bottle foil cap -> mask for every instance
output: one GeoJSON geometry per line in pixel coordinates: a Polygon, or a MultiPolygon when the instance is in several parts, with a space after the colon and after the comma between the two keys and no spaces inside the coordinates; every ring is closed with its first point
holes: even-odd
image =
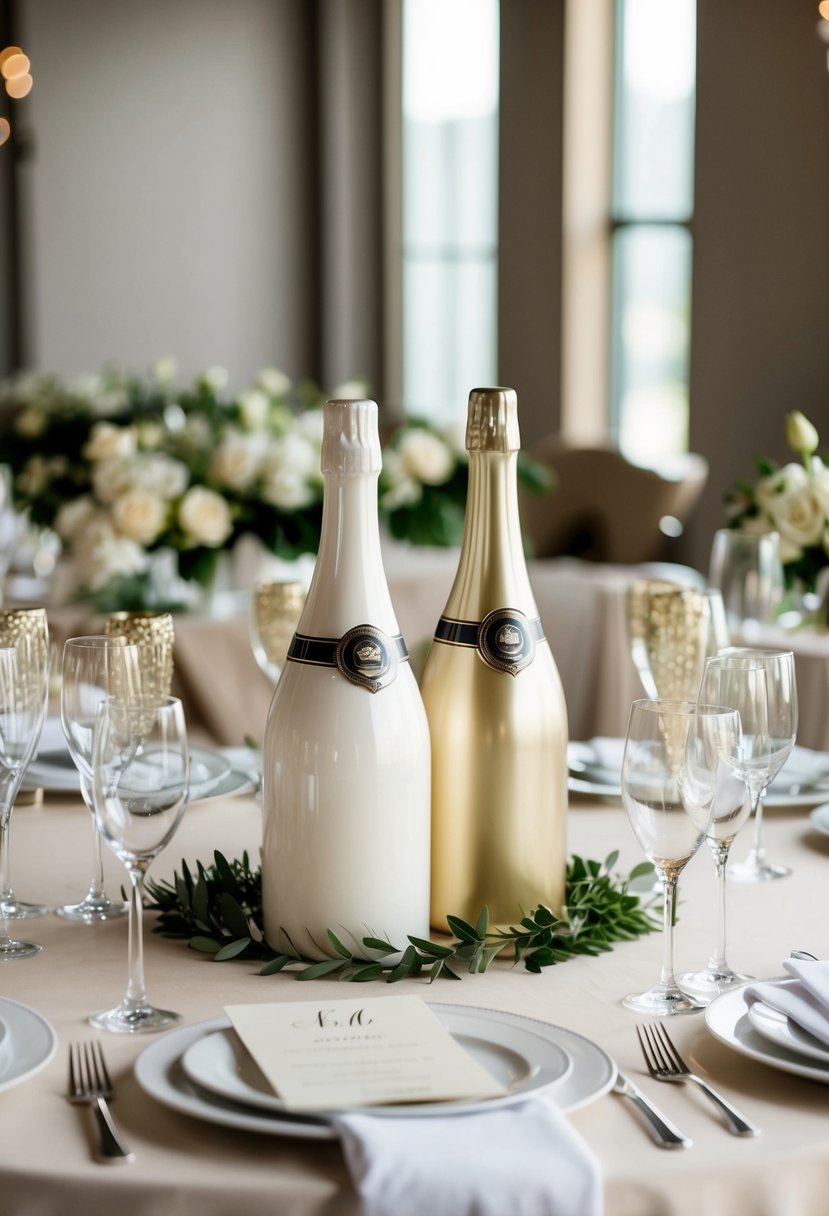
{"type": "Polygon", "coordinates": [[[470,451],[512,452],[520,449],[520,438],[517,411],[517,394],[512,388],[477,388],[470,391],[468,402],[468,415],[466,435],[466,448],[470,451]]]}
{"type": "Polygon", "coordinates": [[[375,401],[367,399],[351,400],[328,400],[323,407],[324,427],[321,454],[321,472],[326,473],[359,473],[380,472],[382,461],[378,427],[378,408],[375,401]]]}

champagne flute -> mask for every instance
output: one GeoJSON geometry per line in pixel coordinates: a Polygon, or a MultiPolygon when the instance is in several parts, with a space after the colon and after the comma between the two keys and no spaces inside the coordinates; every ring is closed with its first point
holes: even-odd
{"type": "Polygon", "coordinates": [[[103,625],[106,636],[121,637],[138,648],[143,694],[163,697],[171,695],[174,660],[174,624],[172,614],[164,611],[134,611],[111,612],[103,625]]]}
{"type": "MultiPolygon", "coordinates": [[[[10,876],[10,830],[12,810],[19,793],[25,772],[39,741],[48,699],[49,646],[47,617],[43,607],[9,609],[0,611],[0,647],[10,647],[17,652],[10,669],[11,689],[18,699],[14,718],[8,717],[9,728],[19,735],[15,745],[15,754],[5,762],[0,759],[0,911],[8,921],[43,916],[49,910],[45,905],[21,901],[14,896],[10,876]]],[[[11,715],[12,700],[7,711],[11,715]]]]}
{"type": "Polygon", "coordinates": [[[792,651],[735,647],[707,660],[700,695],[707,698],[716,694],[740,713],[743,731],[742,747],[734,762],[745,783],[754,819],[753,845],[745,861],[729,867],[728,876],[733,880],[747,882],[769,881],[790,874],[788,867],[768,862],[762,836],[763,802],[767,788],[782,767],[791,752],[796,736],[798,710],[794,660],[792,651]]]}
{"type": "Polygon", "coordinates": [[[61,724],[70,754],[79,772],[81,793],[93,819],[93,874],[87,894],[79,903],[57,908],[57,914],[68,919],[90,922],[103,921],[126,915],[128,908],[123,902],[112,902],[105,891],[100,837],[95,823],[92,796],[92,754],[93,728],[99,704],[113,696],[138,695],[141,691],[140,653],[137,646],[126,642],[124,638],[104,635],[92,635],[70,639],[64,644],[61,692],[61,724]]]}
{"type": "Polygon", "coordinates": [[[625,1006],[648,1015],[676,1015],[696,1012],[702,1005],[680,988],[673,971],[673,916],[679,875],[699,847],[707,831],[719,789],[726,772],[724,757],[734,753],[740,728],[739,715],[733,710],[710,704],[659,699],[635,701],[631,707],[622,768],[622,799],[631,827],[645,853],[663,880],[663,960],[658,983],[644,993],[631,994],[622,1001],[625,1006]]]}
{"type": "Polygon", "coordinates": [[[733,637],[743,640],[756,636],[758,627],[772,621],[783,599],[784,579],[779,534],[772,532],[758,535],[740,530],[724,528],[715,532],[710,559],[709,582],[712,587],[721,589],[729,631],[733,637]]]}
{"type": "Polygon", "coordinates": [[[629,586],[627,597],[627,620],[631,655],[648,698],[695,699],[706,656],[727,644],[721,600],[717,591],[705,591],[656,579],[638,579],[629,586]]]}
{"type": "Polygon", "coordinates": [[[128,984],[122,1002],[114,1008],[94,1014],[88,1021],[98,1029],[122,1033],[142,1033],[162,1030],[181,1021],[181,1014],[153,1007],[147,999],[144,974],[142,926],[142,890],[148,866],[174,835],[188,802],[189,760],[183,708],[180,699],[139,696],[106,700],[99,707],[95,723],[92,752],[93,797],[96,819],[101,836],[126,866],[130,879],[128,984]]]}
{"type": "MultiPolygon", "coordinates": [[[[8,830],[12,807],[24,774],[38,741],[45,713],[48,684],[48,649],[39,639],[24,634],[11,646],[0,648],[0,821],[2,825],[2,872],[10,898],[11,888],[8,882],[8,830]]],[[[40,952],[40,945],[12,939],[8,934],[9,904],[13,912],[17,903],[11,897],[8,902],[0,902],[0,961],[29,957],[40,952]]]]}
{"type": "Polygon", "coordinates": [[[286,660],[287,651],[304,605],[306,594],[305,585],[300,581],[260,581],[254,588],[251,600],[250,635],[254,656],[260,668],[275,685],[278,681],[286,660]]]}

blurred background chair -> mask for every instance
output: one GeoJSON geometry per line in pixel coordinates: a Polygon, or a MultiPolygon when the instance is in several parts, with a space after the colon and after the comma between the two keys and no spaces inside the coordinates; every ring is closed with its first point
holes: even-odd
{"type": "Polygon", "coordinates": [[[701,455],[689,453],[659,470],[633,464],[612,446],[583,447],[570,445],[557,436],[549,436],[530,447],[528,455],[551,470],[556,478],[553,488],[540,495],[521,492],[521,519],[535,558],[570,556],[592,561],[626,564],[653,561],[665,557],[668,538],[677,538],[701,495],[708,476],[708,463],[701,455]]]}

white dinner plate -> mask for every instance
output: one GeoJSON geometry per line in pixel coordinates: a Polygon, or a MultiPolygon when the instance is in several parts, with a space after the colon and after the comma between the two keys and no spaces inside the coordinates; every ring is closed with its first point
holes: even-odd
{"type": "Polygon", "coordinates": [[[752,1027],[765,1038],[799,1055],[815,1059],[824,1064],[829,1065],[829,1048],[782,1012],[772,1008],[761,1001],[754,1001],[748,1007],[748,1014],[752,1027]]]}
{"type": "MultiPolygon", "coordinates": [[[[771,785],[764,805],[771,808],[789,808],[811,806],[826,802],[829,791],[829,754],[795,746],[789,758],[771,785]]],[[[568,744],[568,786],[571,791],[603,797],[620,797],[619,771],[600,761],[599,757],[591,742],[573,741],[568,744]]],[[[624,740],[603,740],[605,752],[612,755],[614,743],[618,743],[619,756],[623,753],[624,740]]]]}
{"type": "MultiPolygon", "coordinates": [[[[371,1113],[380,1116],[398,1116],[414,1114],[422,1116],[469,1113],[515,1103],[538,1091],[548,1091],[572,1072],[573,1060],[562,1047],[534,1029],[505,1024],[492,1018],[488,1011],[460,1010],[447,1007],[438,1013],[442,1023],[473,1058],[505,1087],[507,1094],[484,1100],[462,1100],[371,1107],[371,1113]]],[[[182,1068],[191,1081],[231,1101],[283,1113],[286,1109],[230,1025],[207,1035],[185,1051],[182,1057],[182,1068]]]]}
{"type": "Polygon", "coordinates": [[[825,834],[829,834],[829,803],[823,803],[810,812],[810,819],[814,827],[819,831],[825,834]]]}
{"type": "Polygon", "coordinates": [[[750,1002],[746,999],[744,986],[727,993],[715,999],[705,1010],[705,1020],[708,1027],[716,1037],[742,1054],[785,1072],[829,1084],[829,1059],[824,1065],[815,1061],[809,1062],[798,1050],[790,1049],[758,1032],[753,1025],[749,1016],[750,1002]]]}
{"type": "MultiPolygon", "coordinates": [[[[486,1066],[514,1072],[517,1084],[526,1088],[511,1099],[515,1102],[545,1087],[542,1079],[537,1090],[532,1087],[533,1070],[538,1063],[538,1078],[543,1078],[543,1065],[528,1053],[546,1053],[547,1060],[564,1058],[567,1070],[548,1083],[550,1096],[562,1110],[571,1111],[592,1102],[610,1089],[616,1074],[615,1065],[597,1045],[577,1033],[522,1015],[458,1005],[430,1004],[450,1029],[486,1066]]],[[[328,1139],[336,1137],[336,1131],[321,1117],[249,1105],[247,1101],[229,1098],[194,1082],[184,1070],[184,1056],[204,1039],[229,1030],[229,1020],[221,1018],[171,1031],[145,1049],[135,1063],[135,1075],[142,1088],[159,1102],[174,1109],[217,1124],[273,1134],[328,1139]]],[[[490,1104],[443,1103],[405,1108],[408,1115],[456,1113],[490,1104]]],[[[384,1108],[385,1115],[404,1116],[403,1107],[384,1108]]],[[[250,1084],[248,1072],[242,1084],[250,1084]]]]}
{"type": "MultiPolygon", "coordinates": [[[[56,748],[52,750],[39,749],[37,757],[28,766],[24,783],[27,788],[40,787],[51,792],[80,792],[78,772],[66,748],[56,748]]],[[[231,773],[231,763],[219,751],[199,747],[190,747],[190,800],[195,801],[209,795],[231,773]]]]}
{"type": "Polygon", "coordinates": [[[7,998],[0,997],[0,1015],[5,1031],[0,1050],[0,1091],[10,1088],[33,1076],[50,1062],[57,1048],[57,1034],[48,1021],[29,1007],[7,998]]]}

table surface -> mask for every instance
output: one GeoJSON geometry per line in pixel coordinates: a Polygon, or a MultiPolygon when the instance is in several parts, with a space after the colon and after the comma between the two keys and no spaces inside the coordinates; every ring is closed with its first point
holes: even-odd
{"type": "MultiPolygon", "coordinates": [[[[117,1085],[115,1111],[138,1156],[134,1166],[105,1167],[92,1160],[87,1112],[64,1101],[69,1041],[95,1036],[85,1017],[120,1000],[126,980],[126,921],[90,926],[67,923],[52,915],[26,923],[25,932],[45,948],[33,959],[1,965],[1,994],[31,1006],[50,1020],[60,1036],[57,1055],[40,1074],[0,1094],[0,1208],[5,1216],[106,1210],[129,1216],[176,1210],[177,1216],[227,1216],[232,1213],[332,1216],[358,1210],[337,1144],[274,1137],[225,1129],[174,1113],[141,1092],[132,1074],[133,1061],[151,1039],[100,1034],[117,1085]]],[[[616,948],[604,957],[572,959],[537,976],[496,963],[484,976],[465,976],[462,984],[405,982],[393,992],[416,992],[429,999],[514,1011],[577,1030],[600,1044],[694,1141],[694,1148],[676,1154],[656,1149],[628,1105],[610,1094],[570,1116],[603,1165],[608,1216],[758,1213],[806,1216],[825,1212],[829,1164],[829,1088],[752,1062],[710,1035],[700,1014],[671,1020],[679,1048],[764,1130],[756,1140],[729,1136],[706,1099],[686,1087],[659,1085],[644,1075],[634,1030],[640,1019],[619,1004],[626,992],[649,986],[657,977],[662,943],[658,934],[616,948]]],[[[729,885],[730,959],[734,965],[759,977],[780,974],[782,959],[798,946],[829,958],[829,924],[822,895],[829,866],[829,838],[813,831],[805,809],[767,812],[769,853],[793,867],[793,877],[760,886],[729,885]]],[[[157,1003],[180,1011],[189,1025],[220,1016],[226,1003],[310,999],[311,991],[286,975],[260,977],[253,963],[215,962],[149,932],[145,933],[148,994],[157,1003]]],[[[44,805],[16,809],[12,827],[12,872],[17,895],[58,905],[78,898],[87,884],[92,824],[79,799],[47,795],[44,805]]],[[[182,858],[208,860],[214,847],[233,857],[260,847],[261,806],[250,796],[202,801],[189,807],[176,838],[151,869],[154,878],[170,877],[182,858]]],[[[703,966],[713,935],[713,863],[704,848],[690,863],[681,883],[676,952],[678,970],[703,966]]],[[[641,858],[619,803],[573,799],[568,817],[570,850],[599,859],[617,847],[625,869],[641,858]]],[[[313,985],[314,998],[342,997],[343,985],[324,980],[313,985]]],[[[119,863],[105,849],[108,881],[113,891],[124,878],[119,863]]],[[[750,842],[743,836],[733,850],[740,858],[750,842]]]]}

